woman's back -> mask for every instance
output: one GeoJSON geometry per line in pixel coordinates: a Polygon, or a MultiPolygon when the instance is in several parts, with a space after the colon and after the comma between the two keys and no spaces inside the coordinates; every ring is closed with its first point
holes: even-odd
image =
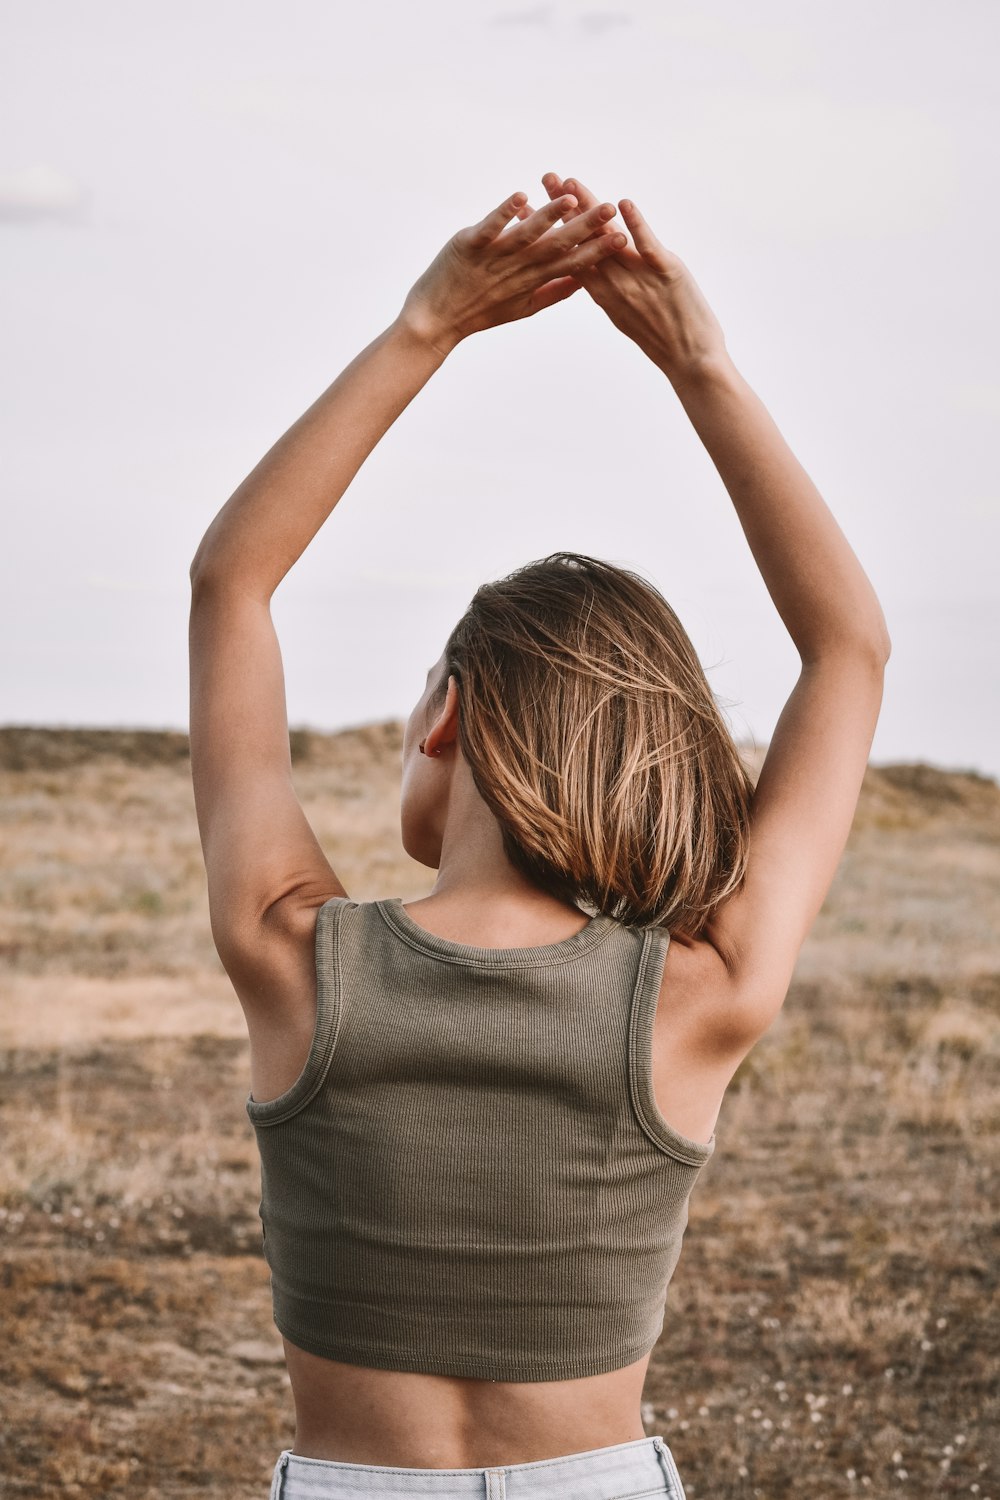
{"type": "MultiPolygon", "coordinates": [[[[471,931],[452,902],[434,896],[416,904],[334,898],[317,911],[313,943],[298,958],[316,966],[314,1031],[300,1034],[299,1069],[283,1089],[269,1087],[266,1064],[258,1069],[247,1107],[261,1146],[265,1248],[296,1404],[298,1454],[359,1462],[450,1468],[535,1461],[551,1455],[641,1438],[635,1412],[687,1219],[688,1197],[715,1143],[680,1130],[677,1122],[714,1120],[727,1079],[689,1052],[696,1006],[709,978],[707,945],[673,943],[664,929],[632,929],[598,914],[566,935],[566,910],[513,927],[509,902],[499,927],[481,907],[471,931]]],[[[267,1057],[267,1038],[250,1027],[254,1052],[267,1057]]],[[[276,975],[290,961],[275,954],[276,975]]]]}

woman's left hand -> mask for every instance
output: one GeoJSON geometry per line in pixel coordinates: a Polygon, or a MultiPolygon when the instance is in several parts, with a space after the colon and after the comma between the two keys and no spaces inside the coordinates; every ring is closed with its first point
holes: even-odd
{"type": "Polygon", "coordinates": [[[617,211],[612,203],[599,203],[561,225],[561,216],[577,207],[577,199],[570,193],[525,214],[527,195],[515,193],[477,224],[460,230],[447,242],[407,295],[398,319],[445,354],[471,333],[531,315],[571,295],[581,284],[573,276],[623,248],[628,237],[603,231],[617,211]],[[505,227],[516,217],[521,221],[509,230],[505,227]]]}

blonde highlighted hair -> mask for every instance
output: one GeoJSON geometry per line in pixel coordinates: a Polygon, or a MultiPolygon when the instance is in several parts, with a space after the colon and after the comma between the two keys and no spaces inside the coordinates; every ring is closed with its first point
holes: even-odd
{"type": "Polygon", "coordinates": [[[653,585],[631,570],[578,552],[558,551],[479,588],[445,644],[443,673],[430,700],[429,714],[444,701],[450,674],[459,686],[459,744],[479,792],[499,822],[506,856],[529,880],[558,897],[636,926],[660,926],[696,937],[715,908],[741,886],[746,871],[753,784],[688,636],[672,607],[653,585]]]}

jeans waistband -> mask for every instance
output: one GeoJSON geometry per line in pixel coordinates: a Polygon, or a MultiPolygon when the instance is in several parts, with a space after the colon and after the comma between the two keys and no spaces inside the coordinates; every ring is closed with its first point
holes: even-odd
{"type": "Polygon", "coordinates": [[[630,1442],[534,1462],[481,1468],[437,1469],[366,1465],[304,1457],[286,1449],[279,1457],[274,1471],[270,1500],[345,1500],[349,1497],[391,1496],[391,1500],[552,1500],[617,1500],[621,1497],[660,1494],[672,1500],[684,1500],[684,1491],[670,1450],[663,1436],[653,1435],[630,1442]]]}

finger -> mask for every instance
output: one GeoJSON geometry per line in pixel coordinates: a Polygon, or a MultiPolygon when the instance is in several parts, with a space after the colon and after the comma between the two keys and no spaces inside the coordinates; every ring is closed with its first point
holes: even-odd
{"type": "Polygon", "coordinates": [[[470,227],[467,232],[470,245],[483,246],[498,236],[504,228],[517,214],[519,209],[527,200],[527,194],[519,191],[509,197],[477,224],[470,227]]]}
{"type": "Polygon", "coordinates": [[[562,195],[532,213],[524,222],[516,226],[504,238],[512,248],[522,249],[540,240],[555,223],[559,222],[563,213],[575,205],[575,199],[569,195],[562,195]]]}
{"type": "MultiPolygon", "coordinates": [[[[529,218],[535,211],[527,201],[518,207],[515,217],[518,220],[523,221],[529,218]]],[[[510,226],[508,224],[503,232],[508,234],[510,226]]]]}
{"type": "Polygon", "coordinates": [[[593,207],[599,202],[595,195],[577,178],[571,178],[564,180],[563,191],[575,195],[584,212],[593,207]]]}
{"type": "MultiPolygon", "coordinates": [[[[564,222],[569,222],[582,214],[586,214],[598,206],[599,200],[578,178],[561,179],[556,173],[546,173],[541,180],[552,198],[556,197],[561,193],[571,193],[577,197],[579,207],[571,213],[563,215],[564,222]]],[[[595,232],[606,234],[620,232],[620,226],[604,222],[595,232]]],[[[610,219],[614,216],[609,214],[606,218],[610,219]]]]}
{"type": "Polygon", "coordinates": [[[609,234],[600,234],[592,237],[583,244],[575,248],[565,261],[561,261],[551,269],[560,271],[563,275],[584,276],[602,262],[611,258],[627,246],[627,237],[624,233],[617,232],[609,234]]]}
{"type": "Polygon", "coordinates": [[[554,223],[559,227],[550,227],[541,235],[534,234],[534,238],[515,237],[513,233],[500,237],[533,262],[558,259],[579,245],[599,236],[607,230],[609,221],[615,217],[616,209],[612,203],[598,204],[586,214],[575,217],[567,224],[559,225],[559,202],[565,202],[564,197],[547,206],[557,214],[554,223]]]}
{"type": "MultiPolygon", "coordinates": [[[[550,172],[543,175],[541,181],[552,201],[569,192],[558,175],[550,172]]],[[[584,210],[580,205],[562,215],[564,222],[568,222],[584,210]]]]}
{"type": "Polygon", "coordinates": [[[552,231],[548,238],[554,252],[568,249],[596,235],[607,232],[610,226],[610,221],[616,217],[616,209],[612,203],[597,203],[587,211],[574,217],[570,223],[552,231]]]}
{"type": "Polygon", "coordinates": [[[644,218],[632,200],[624,199],[618,202],[622,215],[632,235],[636,249],[647,263],[657,270],[664,271],[672,269],[672,258],[670,254],[655,236],[644,218]]]}
{"type": "MultiPolygon", "coordinates": [[[[581,182],[579,178],[572,177],[563,181],[563,192],[573,193],[577,198],[584,212],[586,212],[598,202],[597,198],[586,185],[581,182]]],[[[618,231],[618,225],[614,229],[618,231]]]]}
{"type": "Polygon", "coordinates": [[[581,289],[581,283],[572,276],[564,276],[551,280],[536,291],[532,299],[533,306],[532,311],[537,312],[569,297],[576,291],[581,289]]]}

